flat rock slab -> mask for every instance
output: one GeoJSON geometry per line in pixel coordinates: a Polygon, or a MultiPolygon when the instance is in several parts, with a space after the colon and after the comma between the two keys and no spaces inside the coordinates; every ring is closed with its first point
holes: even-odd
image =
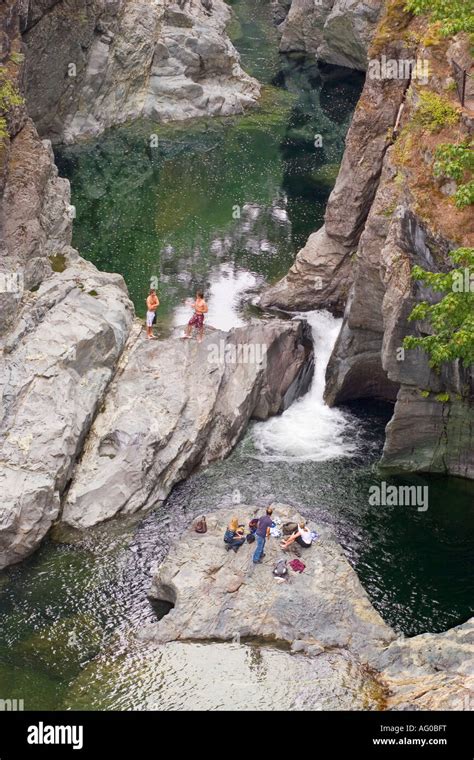
{"type": "MultiPolygon", "coordinates": [[[[264,563],[255,565],[252,560],[255,544],[245,544],[235,553],[226,551],[223,536],[227,525],[235,515],[246,526],[252,517],[264,514],[261,508],[237,505],[234,510],[222,509],[207,516],[208,533],[201,535],[190,528],[177,539],[164,562],[154,570],[150,598],[171,602],[174,606],[164,618],[142,631],[140,639],[153,646],[173,642],[257,642],[263,648],[277,644],[288,647],[292,654],[317,660],[330,654],[344,656],[345,665],[361,683],[368,708],[399,710],[474,709],[474,619],[445,633],[428,633],[409,638],[397,635],[378,614],[341,549],[328,530],[309,525],[321,535],[311,548],[298,550],[306,568],[301,575],[289,569],[289,581],[278,583],[272,572],[277,560],[284,557],[290,560],[296,555],[280,549],[281,539],[272,537],[266,542],[264,563]]],[[[309,709],[329,698],[341,673],[339,660],[320,695],[315,695],[314,680],[318,675],[309,664],[306,695],[309,709]]],[[[292,523],[301,519],[295,508],[275,503],[273,516],[292,523]]],[[[331,709],[363,709],[360,702],[350,692],[350,679],[346,683],[350,702],[331,709]]]]}
{"type": "MultiPolygon", "coordinates": [[[[308,651],[313,655],[329,649],[345,650],[367,662],[373,660],[396,636],[372,606],[366,593],[337,543],[325,533],[308,549],[301,549],[301,559],[307,567],[300,575],[289,568],[289,581],[279,583],[272,574],[276,561],[282,557],[292,560],[297,555],[280,549],[281,539],[271,537],[267,542],[263,563],[255,566],[252,560],[255,544],[244,544],[237,553],[226,551],[222,536],[230,520],[235,514],[245,526],[254,515],[263,514],[263,510],[240,506],[233,511],[221,510],[208,516],[208,532],[202,536],[190,529],[181,537],[161,566],[156,570],[150,595],[154,598],[173,602],[175,606],[149,633],[155,641],[256,638],[261,640],[287,642],[296,651],[308,651]]],[[[301,519],[292,507],[275,505],[273,514],[284,522],[301,519]]]]}

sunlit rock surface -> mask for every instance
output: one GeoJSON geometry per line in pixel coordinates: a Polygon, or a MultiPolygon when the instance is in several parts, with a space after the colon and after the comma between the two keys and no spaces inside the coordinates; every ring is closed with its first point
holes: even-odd
{"type": "MultiPolygon", "coordinates": [[[[133,317],[133,310],[122,276],[100,272],[90,263],[84,261],[70,245],[74,210],[70,203],[69,181],[58,177],[50,142],[41,140],[24,106],[20,105],[6,115],[10,134],[0,151],[5,164],[0,205],[0,277],[9,284],[0,293],[0,519],[0,568],[19,561],[36,549],[59,514],[60,497],[66,487],[83,441],[114,371],[114,367],[126,341],[133,317]]],[[[18,22],[19,4],[9,2],[0,9],[1,22],[8,15],[9,46],[5,55],[21,50],[18,22]]],[[[18,87],[22,74],[22,64],[16,64],[11,73],[12,84],[18,87]]]]}
{"type": "Polygon", "coordinates": [[[87,527],[117,515],[130,513],[152,506],[166,498],[174,484],[186,477],[199,465],[205,465],[228,454],[241,436],[251,418],[265,419],[287,407],[295,397],[307,389],[311,374],[306,370],[311,358],[311,343],[304,323],[272,321],[267,324],[257,323],[234,329],[229,332],[209,331],[202,343],[180,340],[179,333],[164,341],[146,341],[139,335],[122,356],[122,365],[111,387],[104,405],[94,424],[75,472],[62,515],[63,522],[76,527],[87,527]]]}
{"type": "Polygon", "coordinates": [[[117,0],[111,4],[104,1],[60,0],[46,7],[38,0],[31,0],[24,22],[23,38],[27,46],[26,85],[29,112],[40,132],[56,141],[73,142],[78,138],[98,135],[107,127],[144,117],[160,121],[181,120],[204,115],[225,115],[240,113],[259,99],[259,83],[241,69],[239,55],[226,35],[226,26],[232,15],[224,0],[189,0],[175,3],[168,0],[117,0]]]}
{"type": "MultiPolygon", "coordinates": [[[[281,558],[291,559],[296,555],[281,551],[279,538],[268,538],[263,563],[255,566],[252,560],[255,544],[245,544],[236,552],[226,552],[223,536],[230,519],[235,516],[245,525],[263,510],[238,504],[233,511],[222,509],[207,516],[208,533],[196,534],[191,527],[177,538],[164,562],[155,569],[150,594],[152,598],[173,603],[172,610],[157,623],[146,627],[141,636],[142,641],[162,644],[166,642],[242,641],[256,639],[263,645],[275,642],[288,645],[293,653],[286,656],[290,667],[294,653],[307,657],[309,673],[316,667],[306,690],[307,707],[317,708],[317,698],[310,685],[312,677],[317,678],[318,661],[329,653],[336,654],[350,664],[354,677],[364,683],[366,694],[372,684],[372,697],[378,691],[378,709],[469,709],[473,686],[472,657],[474,642],[473,621],[441,634],[424,634],[408,639],[399,637],[379,616],[338,544],[328,530],[308,525],[320,532],[320,538],[308,549],[299,549],[300,560],[306,565],[302,574],[289,570],[289,581],[280,584],[271,573],[276,561],[281,558]]],[[[302,518],[294,508],[275,502],[273,516],[285,521],[297,522],[302,518]]],[[[337,667],[327,679],[322,690],[328,700],[339,673],[337,667]]],[[[361,709],[361,702],[348,691],[350,709],[361,709]]]]}

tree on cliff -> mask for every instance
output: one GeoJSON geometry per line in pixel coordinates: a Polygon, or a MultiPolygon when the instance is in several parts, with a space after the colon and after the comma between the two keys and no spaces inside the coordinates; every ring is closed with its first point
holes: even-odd
{"type": "Polygon", "coordinates": [[[445,294],[435,305],[424,301],[414,307],[409,317],[409,321],[425,321],[430,324],[433,334],[420,337],[408,336],[404,338],[404,347],[408,349],[420,348],[430,356],[430,366],[438,371],[443,363],[460,359],[466,367],[474,364],[474,248],[460,248],[450,253],[450,258],[457,267],[446,274],[429,272],[418,266],[414,266],[412,272],[413,279],[422,282],[435,292],[445,294]]]}

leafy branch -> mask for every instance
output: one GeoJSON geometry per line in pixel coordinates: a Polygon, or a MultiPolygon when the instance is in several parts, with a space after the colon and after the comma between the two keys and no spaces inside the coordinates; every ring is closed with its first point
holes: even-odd
{"type": "Polygon", "coordinates": [[[429,355],[429,365],[437,371],[445,363],[460,359],[466,367],[474,364],[474,248],[460,248],[450,254],[450,259],[458,267],[445,274],[429,272],[418,266],[412,268],[412,278],[427,285],[432,291],[446,294],[436,305],[424,301],[414,306],[408,321],[425,321],[430,324],[433,334],[420,337],[406,336],[403,344],[406,349],[419,348],[429,355]]]}
{"type": "Polygon", "coordinates": [[[440,28],[443,36],[451,36],[463,31],[471,34],[474,33],[474,16],[470,0],[407,0],[405,9],[417,15],[428,14],[433,22],[440,22],[440,28]]]}
{"type": "Polygon", "coordinates": [[[436,151],[433,170],[436,177],[445,177],[455,180],[458,184],[458,189],[455,196],[455,200],[457,208],[463,208],[474,203],[474,182],[472,179],[472,173],[474,170],[474,144],[468,141],[458,144],[451,144],[447,143],[439,146],[436,151]]]}

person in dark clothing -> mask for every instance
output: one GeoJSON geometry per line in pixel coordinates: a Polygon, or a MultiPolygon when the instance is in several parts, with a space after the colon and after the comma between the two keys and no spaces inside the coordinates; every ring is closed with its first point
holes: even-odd
{"type": "Polygon", "coordinates": [[[243,527],[238,525],[238,518],[233,518],[229,524],[224,535],[224,542],[225,542],[227,551],[233,549],[235,553],[238,551],[239,547],[245,543],[245,533],[243,527]]]}
{"type": "Polygon", "coordinates": [[[259,520],[257,529],[255,534],[257,546],[253,556],[253,562],[256,564],[261,562],[264,555],[264,549],[267,537],[270,535],[270,529],[273,525],[273,521],[271,516],[273,511],[271,507],[266,508],[266,514],[259,520]]]}

